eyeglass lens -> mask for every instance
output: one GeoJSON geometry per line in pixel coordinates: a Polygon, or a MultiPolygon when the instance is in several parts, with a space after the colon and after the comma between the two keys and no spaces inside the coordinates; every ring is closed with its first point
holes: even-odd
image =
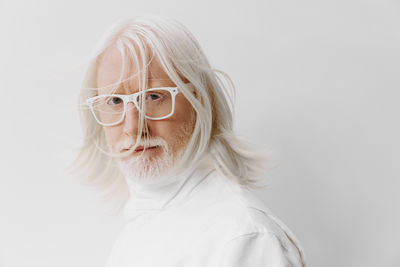
{"type": "MultiPolygon", "coordinates": [[[[138,94],[136,101],[138,105],[140,112],[143,108],[145,111],[145,115],[152,118],[156,119],[161,118],[168,115],[172,112],[172,95],[170,91],[161,89],[157,90],[148,91],[138,94]],[[146,99],[144,103],[142,103],[142,98],[146,99]]],[[[93,103],[93,108],[94,114],[99,122],[109,124],[115,123],[121,120],[124,114],[124,99],[116,95],[110,96],[105,96],[101,97],[101,94],[93,103]]]]}

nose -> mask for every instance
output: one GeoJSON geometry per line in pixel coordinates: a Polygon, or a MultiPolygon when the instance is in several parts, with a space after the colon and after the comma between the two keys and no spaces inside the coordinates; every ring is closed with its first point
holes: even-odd
{"type": "Polygon", "coordinates": [[[139,115],[138,111],[135,106],[132,102],[131,102],[127,104],[126,109],[125,117],[123,123],[123,129],[125,134],[131,136],[135,137],[137,134],[138,129],[139,115]]]}

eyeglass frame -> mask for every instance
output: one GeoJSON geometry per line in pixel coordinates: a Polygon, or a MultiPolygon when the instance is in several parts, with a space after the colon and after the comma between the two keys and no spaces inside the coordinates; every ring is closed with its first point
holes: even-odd
{"type": "Polygon", "coordinates": [[[142,112],[139,107],[139,103],[137,101],[137,96],[144,93],[153,91],[162,90],[166,90],[171,93],[172,101],[172,105],[170,114],[159,118],[155,118],[148,116],[144,114],[145,118],[152,120],[160,120],[168,118],[172,116],[175,110],[175,101],[176,95],[180,92],[178,87],[159,87],[155,88],[151,88],[128,95],[116,94],[108,94],[100,95],[89,98],[86,99],[86,103],[89,107],[91,111],[93,116],[98,123],[103,126],[114,126],[119,124],[125,119],[127,103],[132,102],[138,111],[138,112],[142,112]],[[103,123],[99,121],[94,110],[93,103],[95,100],[105,96],[114,96],[119,97],[123,100],[124,106],[123,112],[119,121],[114,123],[103,123]]]}

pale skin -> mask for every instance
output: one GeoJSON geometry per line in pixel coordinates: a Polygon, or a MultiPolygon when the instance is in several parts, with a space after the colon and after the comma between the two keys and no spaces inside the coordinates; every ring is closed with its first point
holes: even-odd
{"type": "MultiPolygon", "coordinates": [[[[171,117],[160,120],[154,120],[146,119],[147,128],[146,133],[148,137],[162,137],[167,143],[170,150],[174,156],[185,147],[186,143],[190,136],[182,140],[182,134],[178,132],[185,126],[190,125],[190,132],[193,130],[194,114],[192,106],[182,93],[178,93],[176,96],[174,113],[171,117]]],[[[136,140],[138,129],[138,122],[139,114],[133,103],[128,103],[127,109],[124,120],[118,125],[103,127],[108,145],[114,152],[121,152],[115,150],[115,145],[126,139],[136,140]]],[[[122,57],[119,51],[115,46],[111,46],[105,53],[98,66],[97,79],[97,87],[101,88],[117,82],[120,78],[122,57]]],[[[176,87],[174,83],[162,69],[156,60],[153,60],[149,66],[149,73],[147,81],[148,88],[163,87],[176,87]]],[[[143,153],[150,157],[155,157],[160,156],[163,152],[162,147],[152,147],[141,151],[133,151],[133,156],[143,153]]],[[[124,94],[132,94],[138,91],[139,85],[139,80],[135,77],[131,81],[129,88],[123,88],[113,93],[124,94]]],[[[106,88],[98,91],[98,94],[104,94],[109,93],[106,88]]],[[[136,73],[137,67],[133,65],[132,73],[136,73]]]]}

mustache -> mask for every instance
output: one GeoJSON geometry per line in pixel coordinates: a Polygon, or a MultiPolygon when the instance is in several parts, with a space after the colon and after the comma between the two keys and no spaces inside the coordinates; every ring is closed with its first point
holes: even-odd
{"type": "Polygon", "coordinates": [[[168,149],[168,145],[166,141],[163,138],[159,137],[148,137],[144,138],[141,138],[139,142],[136,145],[136,140],[130,139],[126,139],[116,144],[116,150],[122,153],[127,150],[129,150],[136,146],[137,147],[145,147],[143,148],[158,146],[162,147],[166,152],[168,149]]]}

